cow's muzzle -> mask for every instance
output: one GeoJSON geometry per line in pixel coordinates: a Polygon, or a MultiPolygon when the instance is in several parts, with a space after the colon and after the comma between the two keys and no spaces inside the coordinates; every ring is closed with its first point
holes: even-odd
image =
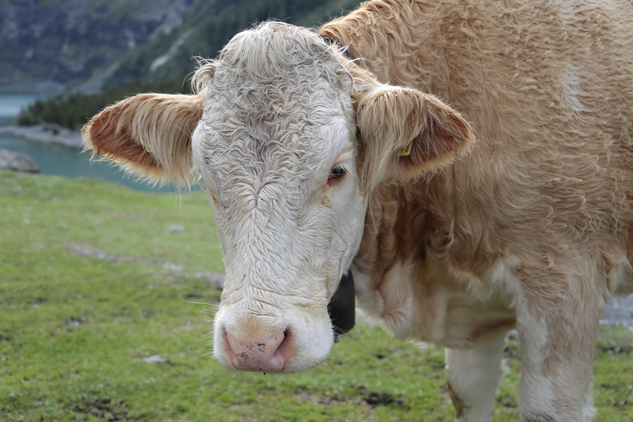
{"type": "Polygon", "coordinates": [[[355,293],[354,282],[351,270],[349,270],[341,279],[337,289],[330,301],[327,308],[332,323],[334,334],[334,342],[338,344],[338,335],[344,334],[350,331],[355,325],[355,293]]]}

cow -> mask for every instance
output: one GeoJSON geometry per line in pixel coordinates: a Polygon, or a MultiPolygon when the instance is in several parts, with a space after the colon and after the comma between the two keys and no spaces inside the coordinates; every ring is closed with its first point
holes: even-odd
{"type": "Polygon", "coordinates": [[[516,326],[522,349],[522,376],[518,392],[522,422],[591,421],[594,414],[591,398],[592,364],[600,316],[610,295],[632,292],[633,168],[633,9],[627,1],[513,0],[502,1],[450,0],[374,0],[314,31],[271,20],[235,35],[214,60],[201,60],[192,82],[196,92],[191,95],[139,94],[98,113],[83,129],[87,148],[133,173],[158,182],[192,183],[199,180],[208,193],[223,251],[226,279],[214,325],[214,357],[228,369],[291,373],[313,367],[327,357],[338,334],[351,328],[350,317],[335,319],[350,300],[332,301],[340,286],[355,286],[356,304],[368,314],[382,319],[395,336],[446,346],[446,378],[458,421],[490,421],[497,386],[503,373],[503,351],[506,332],[516,326]]]}

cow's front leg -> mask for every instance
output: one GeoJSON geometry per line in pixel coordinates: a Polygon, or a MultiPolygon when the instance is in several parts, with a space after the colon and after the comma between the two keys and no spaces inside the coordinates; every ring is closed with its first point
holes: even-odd
{"type": "Polygon", "coordinates": [[[573,273],[561,286],[551,285],[532,291],[527,290],[532,286],[524,285],[524,290],[517,307],[517,328],[519,332],[522,352],[522,374],[519,392],[519,406],[522,422],[591,422],[595,413],[591,405],[592,365],[599,321],[604,303],[597,282],[588,278],[573,277],[573,273]],[[555,292],[547,297],[542,296],[544,292],[555,292]]]}
{"type": "Polygon", "coordinates": [[[504,374],[503,359],[503,354],[505,343],[505,335],[477,349],[467,350],[446,349],[446,375],[449,392],[456,411],[456,418],[458,422],[490,422],[498,383],[504,374]]]}

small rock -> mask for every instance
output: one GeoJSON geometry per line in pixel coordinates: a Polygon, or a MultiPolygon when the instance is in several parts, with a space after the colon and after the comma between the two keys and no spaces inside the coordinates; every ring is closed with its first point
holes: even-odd
{"type": "Polygon", "coordinates": [[[518,331],[514,329],[508,332],[507,337],[508,340],[518,341],[519,339],[518,331]]]}
{"type": "Polygon", "coordinates": [[[185,228],[183,225],[173,225],[169,227],[165,232],[167,234],[178,232],[183,232],[185,228]]]}
{"type": "Polygon", "coordinates": [[[84,316],[78,318],[72,317],[65,321],[68,325],[73,327],[77,327],[84,323],[88,322],[88,318],[84,316]]]}
{"type": "Polygon", "coordinates": [[[141,359],[148,363],[165,363],[166,361],[167,360],[163,358],[159,355],[154,355],[141,359]]]}
{"type": "Polygon", "coordinates": [[[39,173],[40,171],[39,165],[29,156],[25,154],[19,153],[5,149],[0,149],[0,168],[10,169],[10,170],[33,173],[39,173]]]}

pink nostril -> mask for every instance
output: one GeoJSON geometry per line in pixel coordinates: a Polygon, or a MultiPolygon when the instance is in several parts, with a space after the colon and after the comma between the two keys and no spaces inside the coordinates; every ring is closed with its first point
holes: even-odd
{"type": "Polygon", "coordinates": [[[225,338],[233,365],[239,370],[269,372],[279,372],[283,370],[285,364],[284,347],[288,340],[285,332],[280,332],[258,338],[251,337],[242,339],[225,331],[225,338]]]}

